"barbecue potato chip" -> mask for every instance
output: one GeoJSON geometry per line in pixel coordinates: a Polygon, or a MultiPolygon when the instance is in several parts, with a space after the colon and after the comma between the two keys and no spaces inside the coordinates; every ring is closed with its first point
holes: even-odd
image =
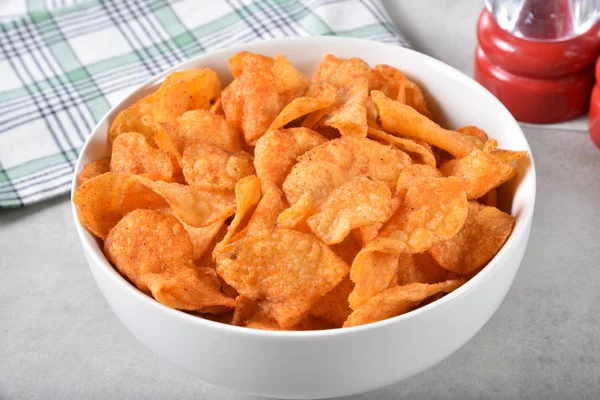
{"type": "Polygon", "coordinates": [[[466,126],[458,129],[457,131],[464,134],[478,138],[482,143],[486,143],[489,139],[488,135],[484,131],[479,128],[475,126],[466,126]]]}
{"type": "Polygon", "coordinates": [[[225,246],[222,252],[217,255],[217,272],[242,295],[255,301],[285,329],[300,322],[309,312],[313,304],[322,296],[334,288],[348,272],[348,266],[325,245],[312,235],[284,229],[262,231],[225,246]]]}
{"type": "Polygon", "coordinates": [[[250,321],[257,313],[261,311],[257,303],[250,299],[240,295],[235,298],[235,308],[231,324],[238,326],[246,326],[250,321]]]}
{"type": "Polygon", "coordinates": [[[398,101],[411,107],[422,115],[431,120],[433,120],[433,116],[431,111],[429,109],[424,95],[420,88],[413,82],[408,80],[404,80],[400,85],[398,93],[397,101],[398,101]]]}
{"type": "Polygon", "coordinates": [[[487,264],[502,247],[513,229],[515,218],[493,207],[487,206],[471,201],[468,208],[468,216],[461,230],[454,236],[448,240],[435,245],[428,250],[432,257],[444,268],[450,271],[465,275],[477,270],[487,264]]]}
{"type": "Polygon", "coordinates": [[[341,243],[335,244],[329,247],[341,258],[349,265],[352,264],[356,256],[361,249],[362,245],[359,239],[354,235],[348,235],[341,243]]]}
{"type": "Polygon", "coordinates": [[[344,61],[344,60],[337,57],[331,54],[327,54],[322,61],[319,66],[317,71],[313,77],[313,81],[316,82],[326,81],[330,80],[333,75],[344,61]]]}
{"type": "Polygon", "coordinates": [[[277,219],[276,226],[280,229],[292,229],[304,232],[311,232],[306,223],[308,218],[314,213],[315,209],[309,192],[304,194],[300,199],[300,200],[290,207],[280,213],[277,219]]]}
{"type": "Polygon", "coordinates": [[[378,129],[369,126],[368,131],[368,137],[380,141],[382,141],[393,146],[409,155],[414,163],[426,165],[436,168],[436,159],[429,145],[425,142],[418,143],[417,140],[413,140],[390,135],[378,129]]]}
{"type": "Polygon", "coordinates": [[[404,168],[400,173],[397,184],[396,193],[397,198],[403,201],[409,188],[421,182],[429,182],[436,178],[442,178],[443,176],[440,171],[433,167],[427,166],[425,165],[413,164],[404,168]]]}
{"type": "Polygon", "coordinates": [[[254,170],[253,159],[251,155],[242,151],[234,153],[229,152],[210,142],[196,141],[187,144],[184,150],[181,165],[186,182],[193,186],[208,186],[213,185],[227,189],[234,189],[237,182],[244,177],[254,174],[254,170]]]}
{"type": "MultiPolygon", "coordinates": [[[[216,221],[225,219],[234,213],[235,201],[235,197],[233,191],[215,188],[201,188],[184,185],[176,183],[168,183],[160,181],[153,181],[140,176],[133,176],[131,177],[153,191],[164,199],[169,205],[173,214],[182,221],[194,227],[203,227],[211,224],[216,221]]],[[[130,200],[124,199],[125,203],[130,200]]]]}
{"type": "Polygon", "coordinates": [[[333,327],[340,328],[352,311],[349,306],[348,297],[354,286],[353,283],[347,275],[337,286],[318,300],[310,310],[310,315],[320,318],[331,323],[333,327]]]}
{"type": "Polygon", "coordinates": [[[523,152],[517,152],[503,151],[500,153],[495,152],[495,142],[490,141],[483,150],[475,149],[470,154],[463,158],[451,160],[440,167],[440,171],[447,176],[455,176],[463,178],[469,183],[467,191],[467,196],[469,200],[481,197],[491,190],[510,180],[516,174],[516,168],[510,163],[515,159],[517,159],[527,154],[523,152]]]}
{"type": "Polygon", "coordinates": [[[239,79],[235,79],[221,92],[221,101],[224,117],[231,128],[237,132],[241,132],[242,128],[243,106],[243,97],[242,86],[243,82],[239,79]]]}
{"type": "Polygon", "coordinates": [[[124,216],[135,209],[144,209],[161,210],[167,212],[169,211],[169,205],[165,200],[165,199],[143,184],[139,182],[135,176],[132,176],[127,179],[122,188],[121,193],[121,211],[124,216]]]}
{"type": "Polygon", "coordinates": [[[305,96],[295,98],[285,105],[279,114],[271,124],[268,130],[270,131],[282,128],[287,124],[301,117],[330,106],[335,103],[337,96],[335,88],[324,81],[323,83],[313,84],[307,90],[305,96]]]}
{"type": "Polygon", "coordinates": [[[218,220],[211,224],[203,227],[194,227],[189,225],[182,221],[180,222],[188,233],[193,246],[193,260],[197,260],[203,257],[207,253],[224,224],[225,220],[218,220]]]}
{"type": "Polygon", "coordinates": [[[154,148],[148,144],[142,134],[135,132],[121,133],[113,142],[110,166],[110,170],[117,173],[143,175],[157,180],[172,181],[174,176],[175,169],[170,156],[158,149],[154,148]]]}
{"type": "Polygon", "coordinates": [[[93,161],[86,164],[78,175],[77,178],[77,186],[80,186],[84,182],[97,176],[101,175],[110,171],[110,159],[109,157],[93,161]]]}
{"type": "Polygon", "coordinates": [[[102,239],[106,238],[111,228],[117,224],[123,215],[121,211],[121,193],[128,178],[126,175],[116,173],[108,172],[90,179],[86,181],[77,188],[73,195],[73,201],[76,206],[82,226],[93,234],[102,239]]]}
{"type": "Polygon", "coordinates": [[[388,289],[371,299],[353,312],[344,323],[343,327],[350,327],[383,320],[403,314],[416,308],[421,302],[429,297],[441,292],[449,293],[463,284],[465,279],[457,279],[434,284],[428,284],[416,283],[403,286],[399,286],[388,289]]]}
{"type": "Polygon", "coordinates": [[[400,86],[407,79],[403,73],[397,69],[388,65],[380,64],[371,69],[369,73],[369,90],[375,90],[380,91],[389,98],[393,99],[397,99],[400,86]]]}
{"type": "Polygon", "coordinates": [[[112,123],[108,133],[109,141],[112,143],[116,137],[122,133],[131,132],[137,132],[143,135],[151,146],[155,147],[154,136],[154,129],[143,124],[141,119],[145,116],[150,116],[153,114],[153,110],[155,95],[151,94],[141,99],[131,106],[120,112],[112,123]]]}
{"type": "Polygon", "coordinates": [[[293,168],[283,184],[283,189],[290,204],[294,204],[305,192],[310,192],[314,203],[318,207],[326,199],[330,192],[356,176],[365,175],[373,179],[386,182],[389,186],[391,191],[395,190],[398,177],[403,167],[410,164],[410,158],[403,152],[391,147],[366,138],[356,138],[345,137],[329,141],[305,153],[298,158],[298,162],[293,168]]]}
{"type": "Polygon", "coordinates": [[[401,253],[398,264],[397,277],[396,285],[401,286],[414,283],[424,283],[431,284],[459,278],[459,276],[441,267],[428,252],[414,254],[408,253],[401,253]]]}
{"type": "Polygon", "coordinates": [[[250,212],[258,204],[260,197],[260,184],[257,177],[254,174],[238,181],[235,188],[236,206],[234,218],[228,228],[225,236],[222,241],[217,244],[214,251],[219,252],[223,246],[232,241],[233,236],[240,231],[240,227],[250,218],[250,212]]]}
{"type": "Polygon", "coordinates": [[[267,133],[258,140],[254,152],[254,164],[257,175],[261,182],[261,186],[264,192],[267,185],[274,185],[280,188],[296,161],[297,157],[303,154],[307,151],[328,141],[317,133],[305,128],[290,128],[290,129],[271,131],[267,133]]]}
{"type": "Polygon", "coordinates": [[[153,113],[154,117],[158,123],[165,123],[173,121],[186,112],[192,110],[204,110],[208,111],[215,102],[221,91],[221,83],[217,74],[209,68],[203,69],[193,69],[175,72],[169,75],[165,80],[154,96],[154,104],[153,113]]]}
{"type": "Polygon", "coordinates": [[[272,68],[274,62],[273,58],[258,54],[246,51],[236,53],[236,54],[228,59],[228,65],[231,72],[234,78],[239,77],[242,73],[244,60],[250,57],[257,58],[263,62],[267,67],[272,68]]]}
{"type": "Polygon", "coordinates": [[[284,55],[280,53],[275,56],[273,63],[272,68],[280,98],[282,108],[296,98],[302,96],[311,83],[311,82],[303,73],[296,69],[284,55]]]}
{"type": "Polygon", "coordinates": [[[321,204],[316,213],[308,218],[307,222],[314,234],[327,244],[331,245],[342,242],[352,229],[358,228],[375,223],[384,223],[392,213],[391,195],[389,187],[385,182],[373,180],[365,176],[358,176],[332,191],[325,201],[321,204]]]}
{"type": "Polygon", "coordinates": [[[349,297],[349,303],[352,309],[356,309],[373,297],[388,288],[391,280],[395,277],[398,267],[399,253],[387,253],[376,251],[372,251],[365,248],[359,252],[351,266],[350,278],[354,282],[355,286],[349,297]]]}
{"type": "Polygon", "coordinates": [[[151,273],[144,276],[145,281],[154,298],[161,303],[169,307],[182,310],[197,310],[201,312],[222,313],[234,307],[235,303],[234,299],[225,296],[220,290],[220,286],[215,272],[212,268],[204,267],[198,267],[194,268],[183,268],[174,275],[168,274],[157,274],[151,273]]]}
{"type": "Polygon", "coordinates": [[[247,233],[252,234],[267,229],[275,229],[277,224],[277,217],[285,210],[288,205],[281,190],[272,186],[266,189],[259,202],[247,226],[247,233]]]}
{"type": "Polygon", "coordinates": [[[467,155],[475,149],[482,148],[483,144],[478,138],[457,132],[444,129],[428,118],[422,115],[417,111],[411,107],[388,98],[383,93],[376,91],[372,91],[371,95],[379,111],[379,115],[384,129],[388,132],[423,140],[428,143],[447,151],[455,157],[463,157],[467,155]]]}
{"type": "Polygon", "coordinates": [[[419,253],[427,250],[435,243],[449,239],[457,233],[463,225],[468,213],[468,205],[465,192],[465,182],[458,178],[438,178],[417,183],[409,187],[403,203],[382,229],[377,238],[364,247],[374,251],[419,253]]]}

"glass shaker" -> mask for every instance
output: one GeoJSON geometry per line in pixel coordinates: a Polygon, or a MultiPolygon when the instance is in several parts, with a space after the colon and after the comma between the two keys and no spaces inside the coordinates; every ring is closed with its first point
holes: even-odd
{"type": "Polygon", "coordinates": [[[477,27],[478,44],[475,54],[475,79],[493,93],[511,112],[518,121],[536,123],[552,123],[573,119],[587,112],[594,79],[594,64],[600,50],[600,0],[486,0],[486,7],[481,13],[477,27]]]}

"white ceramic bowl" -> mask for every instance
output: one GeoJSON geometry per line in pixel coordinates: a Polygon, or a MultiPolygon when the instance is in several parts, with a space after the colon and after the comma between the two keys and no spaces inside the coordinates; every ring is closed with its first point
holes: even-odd
{"type": "MultiPolygon", "coordinates": [[[[139,291],[119,275],[107,261],[93,237],[82,228],[74,206],[73,215],[86,257],[99,288],[118,317],[140,342],[166,359],[208,382],[235,390],[263,396],[286,398],[327,398],[360,393],[388,385],[423,371],[444,359],[463,345],[480,330],[500,305],[511,285],[522,260],[531,227],[535,197],[535,174],[533,160],[530,155],[519,167],[518,176],[504,193],[505,205],[517,219],[514,231],[500,252],[480,273],[456,291],[422,308],[395,318],[354,328],[307,332],[281,332],[256,330],[221,324],[199,318],[165,307],[139,291]]],[[[107,134],[109,124],[119,111],[155,88],[169,72],[194,67],[209,67],[215,69],[226,83],[230,78],[227,66],[227,58],[242,49],[273,56],[281,51],[299,68],[310,76],[325,54],[332,53],[341,57],[361,57],[372,66],[383,63],[397,67],[421,85],[429,95],[434,113],[447,127],[456,128],[465,125],[477,125],[499,140],[500,148],[530,150],[520,127],[504,106],[481,86],[465,75],[435,59],[411,50],[386,44],[349,38],[327,37],[303,37],[255,42],[200,56],[177,66],[147,82],[107,114],[95,128],[84,147],[77,164],[76,175],[87,162],[110,155],[107,134]]]]}

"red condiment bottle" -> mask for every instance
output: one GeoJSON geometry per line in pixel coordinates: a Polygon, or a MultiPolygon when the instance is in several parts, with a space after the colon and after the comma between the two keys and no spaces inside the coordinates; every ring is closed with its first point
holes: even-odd
{"type": "Polygon", "coordinates": [[[587,111],[594,79],[593,66],[600,50],[600,31],[598,1],[574,0],[528,0],[522,1],[500,0],[488,0],[486,9],[481,13],[477,26],[478,44],[475,55],[475,79],[494,94],[511,112],[518,121],[534,123],[554,123],[576,118],[587,111]],[[576,6],[584,9],[572,9],[576,6]]]}
{"type": "Polygon", "coordinates": [[[589,118],[588,122],[589,126],[589,133],[592,140],[599,149],[600,147],[600,57],[596,64],[595,74],[596,78],[596,83],[594,87],[593,87],[589,111],[589,118]]]}

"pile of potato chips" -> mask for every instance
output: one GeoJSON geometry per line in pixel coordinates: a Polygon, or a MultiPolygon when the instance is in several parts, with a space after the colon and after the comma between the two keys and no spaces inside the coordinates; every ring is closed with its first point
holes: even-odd
{"type": "Polygon", "coordinates": [[[169,75],[159,89],[121,112],[112,123],[108,136],[112,145],[112,157],[88,163],[78,177],[78,187],[73,196],[83,226],[103,242],[105,256],[126,279],[164,305],[219,322],[259,329],[286,330],[311,330],[350,327],[394,317],[431,302],[458,288],[487,264],[504,244],[514,226],[514,218],[496,208],[496,188],[515,176],[514,162],[527,153],[497,149],[497,142],[474,126],[448,131],[435,123],[421,89],[394,67],[380,64],[372,68],[358,57],[346,60],[327,55],[311,80],[280,54],[272,58],[243,51],[228,60],[234,80],[224,90],[217,74],[209,69],[184,70],[169,75]]]}

